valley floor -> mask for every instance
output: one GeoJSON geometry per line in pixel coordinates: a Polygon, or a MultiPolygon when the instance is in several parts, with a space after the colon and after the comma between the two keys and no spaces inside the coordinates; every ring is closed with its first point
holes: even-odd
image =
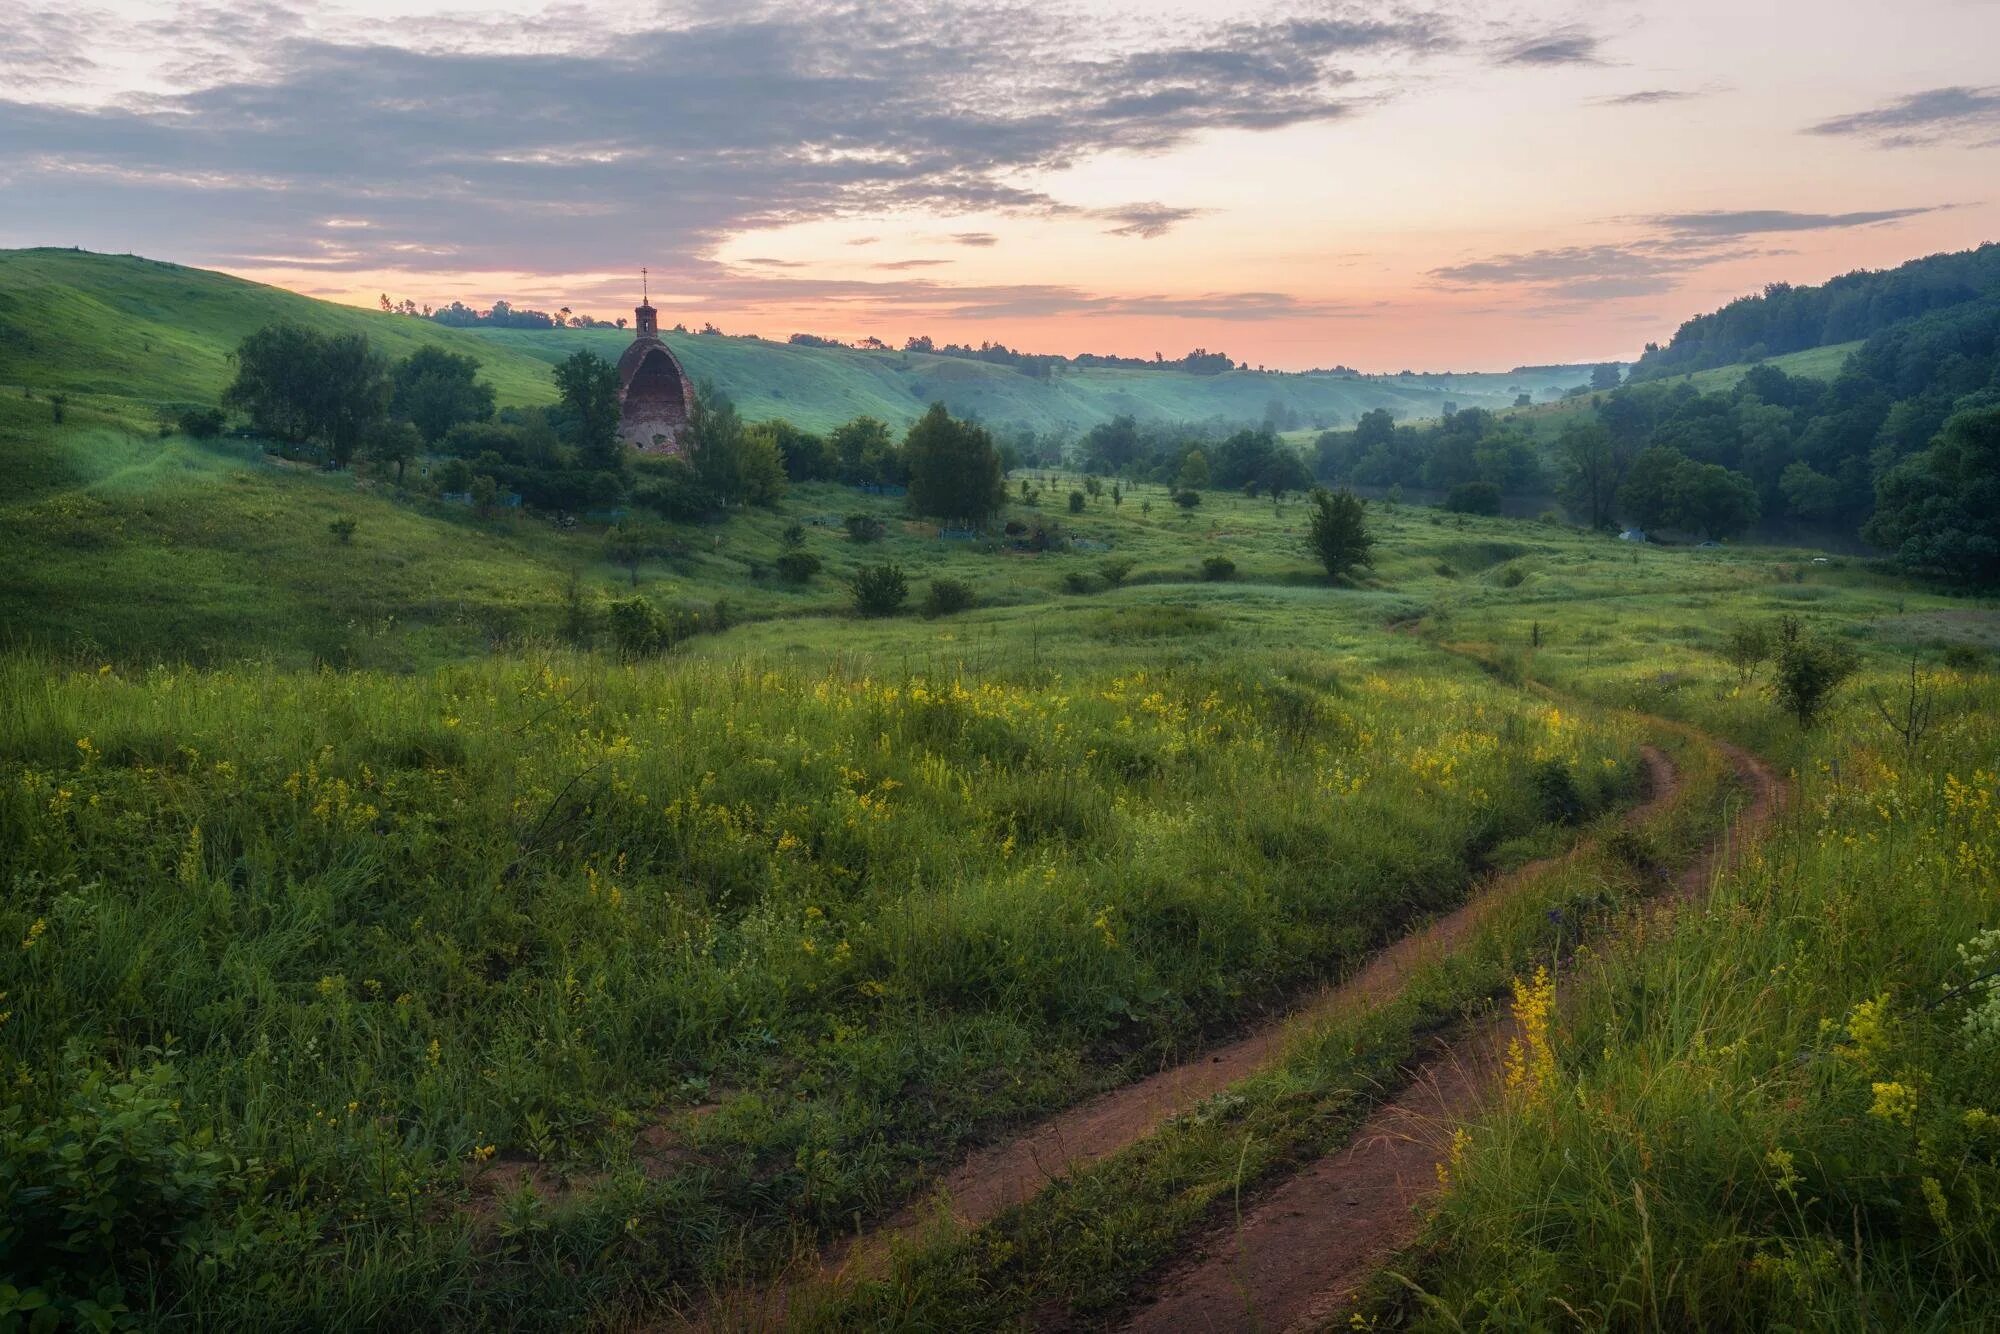
{"type": "MultiPolygon", "coordinates": [[[[1214,495],[1187,516],[1145,488],[1059,516],[1078,546],[1045,555],[946,541],[881,499],[823,486],[708,530],[633,574],[604,566],[592,535],[406,500],[189,442],[142,442],[85,414],[58,438],[7,411],[10,645],[0,664],[0,878],[0,1186],[9,1200],[0,1311],[225,1327],[729,1325],[943,1328],[1271,1322],[1258,1274],[1288,1274],[1287,1319],[1331,1318],[1331,1289],[1364,1325],[1972,1327],[1994,1316],[2000,1109],[1991,1054],[2000,914],[1994,611],[1801,551],[1631,548],[1559,525],[1370,506],[1381,553],[1363,579],[1330,587],[1304,555],[1298,506],[1214,495]],[[1726,631],[1788,616],[1858,652],[1862,670],[1810,731],[1775,707],[1768,666],[1725,661],[1726,631]],[[1502,1033],[1497,1070],[1423,1110],[1417,1214],[1361,1196],[1354,1172],[1436,1054],[1502,1033]],[[956,616],[853,619],[837,577],[881,558],[974,585],[980,605],[956,616]],[[635,588],[656,607],[700,610],[708,629],[668,656],[623,660],[588,630],[591,611],[635,588]],[[766,572],[794,520],[828,573],[790,586],[766,572]],[[889,536],[862,548],[839,529],[854,509],[883,516],[889,536]],[[1694,897],[1668,915],[1641,907],[1677,876],[1694,897]],[[1767,825],[1766,784],[1756,754],[1794,796],[1767,825]],[[1351,1268],[1297,1237],[1342,1237],[1351,1268]]],[[[1063,483],[1009,518],[1054,518],[1063,483]]]]}

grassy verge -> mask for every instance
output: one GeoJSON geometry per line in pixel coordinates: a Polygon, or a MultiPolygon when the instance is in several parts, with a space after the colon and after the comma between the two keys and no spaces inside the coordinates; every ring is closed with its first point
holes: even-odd
{"type": "MultiPolygon", "coordinates": [[[[1869,696],[1893,699],[1898,674],[1879,658],[1830,723],[1809,736],[1775,722],[1715,666],[1674,689],[1682,710],[1762,741],[1790,759],[1799,787],[1795,807],[1751,860],[1723,881],[1704,911],[1680,914],[1672,932],[1617,942],[1573,977],[1548,1077],[1515,1090],[1505,1111],[1477,1127],[1424,1247],[1404,1266],[1412,1290],[1377,1307],[1376,1321],[1423,1327],[1977,1328],[2000,1319],[1994,1199],[2000,1199],[2000,1072],[1993,1043],[2000,827],[1994,812],[1998,690],[1990,676],[1928,671],[1918,685],[1934,698],[1934,726],[1909,747],[1888,729],[1869,696]]],[[[1626,668],[1626,687],[1644,689],[1652,669],[1626,668]]]]}

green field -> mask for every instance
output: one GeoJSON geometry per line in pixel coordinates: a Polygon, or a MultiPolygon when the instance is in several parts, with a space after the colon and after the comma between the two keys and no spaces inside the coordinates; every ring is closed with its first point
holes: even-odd
{"type": "MultiPolygon", "coordinates": [[[[1486,1022],[1539,967],[1560,961],[1552,1013],[1515,1002],[1539,1054],[1465,1125],[1417,1241],[1364,1296],[1359,1322],[1383,1327],[1978,1328],[2000,1318],[2000,1060],[1996,674],[2000,608],[1805,549],[1630,546],[1574,527],[1370,503],[1373,564],[1330,582],[1302,540],[1307,505],[1210,491],[1189,511],[1149,483],[1067,510],[1074,478],[1016,473],[1001,523],[1062,528],[1057,551],[945,538],[892,499],[819,483],[712,524],[669,525],[672,551],[629,572],[605,561],[600,528],[448,505],[373,477],[284,464],[248,441],[199,442],[155,429],[148,405],[200,399],[236,327],[218,315],[199,340],[122,350],[146,386],[102,377],[71,344],[35,343],[37,396],[1,393],[0,589],[0,1320],[227,1328],[623,1328],[664,1323],[813,1270],[821,1248],[916,1207],[964,1154],[1272,1020],[1399,937],[1500,883],[1506,901],[1377,1004],[1295,1027],[1259,1071],[971,1229],[942,1224],[788,1309],[795,1327],[946,1329],[1112,1325],[1298,1169],[1340,1149],[1434,1039],[1486,1022]],[[1664,919],[1634,908],[1720,837],[1741,796],[1717,737],[1763,754],[1795,787],[1791,806],[1705,900],[1664,919]],[[1859,661],[1818,727],[1802,728],[1772,697],[1773,666],[1728,661],[1731,631],[1790,618],[1859,661]],[[955,615],[856,616],[846,579],[880,561],[972,587],[976,605],[955,615]],[[699,626],[671,652],[621,656],[608,617],[635,596],[699,626]],[[1679,775],[1671,801],[1629,829],[1648,746],[1679,775]],[[791,523],[823,570],[795,585],[774,573],[791,523]],[[885,522],[879,544],[847,535],[853,512],[885,522]]],[[[844,377],[836,418],[896,401],[895,358],[693,338],[687,356],[741,357],[752,418],[844,377]]],[[[474,343],[528,397],[547,361],[587,335],[470,335],[353,311],[357,326],[474,343]]],[[[107,298],[78,321],[137,321],[107,298]]]]}
{"type": "MultiPolygon", "coordinates": [[[[44,249],[0,252],[0,386],[73,394],[108,407],[122,401],[139,414],[214,402],[233,374],[227,359],[241,339],[265,324],[287,318],[333,332],[361,331],[393,357],[427,344],[477,356],[502,405],[551,402],[548,368],[581,346],[615,361],[631,336],[616,330],[465,330],[321,301],[212,272],[135,257],[44,249]]],[[[807,429],[825,430],[864,414],[901,427],[941,400],[956,414],[1011,428],[1076,433],[1121,414],[1169,422],[1261,423],[1274,406],[1305,420],[1344,426],[1376,406],[1405,417],[1435,415],[1446,399],[1468,406],[1500,406],[1524,391],[1545,397],[1586,377],[1576,368],[1513,373],[1358,377],[1244,372],[1205,377],[1158,370],[1080,369],[1037,380],[1000,365],[929,355],[799,347],[756,339],[670,334],[667,340],[695,376],[727,394],[749,420],[784,417],[807,429]]]]}

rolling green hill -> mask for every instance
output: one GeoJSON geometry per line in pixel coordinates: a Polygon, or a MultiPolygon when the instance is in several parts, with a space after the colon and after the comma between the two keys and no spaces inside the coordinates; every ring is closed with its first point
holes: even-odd
{"type": "Polygon", "coordinates": [[[319,300],[214,272],[149,259],[56,249],[0,251],[0,384],[163,408],[212,403],[233,374],[228,358],[242,338],[267,324],[286,318],[331,332],[363,332],[390,356],[402,357],[426,344],[478,356],[502,403],[538,403],[554,399],[545,366],[532,358],[484,345],[466,332],[319,300]]]}
{"type": "MultiPolygon", "coordinates": [[[[212,402],[231,376],[228,356],[241,338],[267,323],[287,318],[329,331],[363,331],[393,357],[433,344],[477,356],[503,404],[543,403],[552,397],[547,368],[581,346],[615,359],[629,335],[613,330],[463,330],[318,300],[214,272],[136,257],[53,249],[0,252],[0,384],[87,398],[105,407],[156,409],[212,402]]],[[[1240,372],[1214,376],[1132,369],[1077,369],[1038,379],[1004,366],[942,356],[792,346],[753,338],[668,335],[694,376],[728,394],[750,420],[783,416],[809,429],[825,429],[864,413],[899,425],[914,420],[932,401],[995,425],[1046,431],[1079,431],[1120,414],[1171,421],[1279,419],[1327,426],[1348,424],[1362,412],[1383,406],[1400,418],[1436,415],[1447,401],[1463,406],[1502,407],[1524,391],[1543,398],[1584,378],[1578,368],[1542,367],[1506,373],[1373,376],[1240,372]]]]}

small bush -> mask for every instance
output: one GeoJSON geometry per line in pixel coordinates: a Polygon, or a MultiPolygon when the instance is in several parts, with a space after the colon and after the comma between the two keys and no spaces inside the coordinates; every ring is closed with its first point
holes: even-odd
{"type": "Polygon", "coordinates": [[[1203,559],[1201,566],[1203,580],[1210,581],[1227,581],[1233,579],[1238,571],[1235,563],[1228,556],[1212,555],[1203,559]]]}
{"type": "Polygon", "coordinates": [[[328,522],[328,531],[340,544],[349,544],[357,530],[357,522],[352,517],[340,516],[328,522]]]}
{"type": "Polygon", "coordinates": [[[621,654],[629,658],[643,657],[660,651],[667,646],[668,633],[666,619],[653,605],[641,597],[629,597],[612,603],[608,610],[608,624],[614,643],[621,654]]]}
{"type": "Polygon", "coordinates": [[[886,528],[882,521],[870,515],[857,513],[847,516],[843,524],[853,542],[866,544],[880,541],[886,533],[886,528]]]}
{"type": "Polygon", "coordinates": [[[229,1237],[209,1217],[214,1205],[243,1187],[241,1168],[182,1116],[183,1091],[170,1065],[157,1064],[128,1074],[70,1068],[70,1086],[50,1115],[30,1115],[20,1103],[0,1109],[0,1197],[8,1201],[0,1236],[5,1249],[7,1285],[0,1288],[0,1315],[8,1329],[119,1328],[126,1271],[167,1272],[172,1259],[210,1266],[227,1262],[229,1237]]]}
{"type": "Polygon", "coordinates": [[[1772,651],[1772,635],[1769,629],[1761,623],[1745,621],[1733,625],[1725,631],[1721,655],[1736,671],[1741,683],[1747,685],[1755,676],[1759,668],[1770,658],[1772,651]]]}
{"type": "Polygon", "coordinates": [[[1099,563],[1098,571],[1109,586],[1116,587],[1121,586],[1134,568],[1135,562],[1128,558],[1116,558],[1099,563]]]}
{"type": "Polygon", "coordinates": [[[1450,512],[1483,516],[1497,516],[1501,512],[1502,498],[1499,486],[1483,480],[1457,484],[1449,489],[1443,507],[1450,512]]]}
{"type": "Polygon", "coordinates": [[[800,550],[788,550],[777,557],[774,566],[779,576],[789,582],[802,584],[807,582],[820,572],[822,565],[821,558],[812,553],[800,550]]]}
{"type": "Polygon", "coordinates": [[[805,529],[800,523],[795,521],[788,525],[782,532],[781,539],[786,548],[795,550],[804,546],[806,538],[805,529]]]}
{"type": "Polygon", "coordinates": [[[223,431],[226,420],[222,412],[213,408],[184,410],[178,417],[178,426],[181,432],[196,439],[211,439],[219,436],[223,431]]]}
{"type": "Polygon", "coordinates": [[[1075,594],[1083,594],[1091,592],[1094,587],[1091,578],[1086,572],[1073,570],[1065,573],[1061,584],[1065,591],[1075,594]]]}
{"type": "Polygon", "coordinates": [[[1086,501],[1084,493],[1073,489],[1069,494],[1068,501],[1068,511],[1072,514],[1080,514],[1084,512],[1086,501]]]}
{"type": "Polygon", "coordinates": [[[975,606],[976,598],[972,585],[964,581],[939,575],[930,581],[923,605],[923,615],[933,618],[957,613],[975,606]]]}
{"type": "Polygon", "coordinates": [[[1951,642],[1942,645],[1942,660],[1944,665],[1955,671],[1963,673],[1976,673],[1985,671],[1991,656],[1982,646],[1961,642],[1951,642]]]}
{"type": "Polygon", "coordinates": [[[1517,563],[1509,563],[1501,568],[1496,574],[1496,580],[1502,587],[1515,588],[1524,583],[1527,577],[1526,571],[1517,563]]]}
{"type": "Polygon", "coordinates": [[[890,616],[902,607],[908,595],[907,579],[900,567],[892,563],[861,567],[850,581],[850,589],[855,609],[863,616],[890,616]]]}
{"type": "Polygon", "coordinates": [[[1781,706],[1793,715],[1803,731],[1815,727],[1841,686],[1858,670],[1859,662],[1853,650],[1845,644],[1805,629],[1796,617],[1786,616],[1779,620],[1775,678],[1770,689],[1781,706]]]}
{"type": "Polygon", "coordinates": [[[1538,812],[1543,822],[1564,825],[1575,823],[1587,813],[1587,804],[1567,763],[1557,759],[1539,761],[1531,768],[1530,779],[1536,798],[1538,812]]]}
{"type": "Polygon", "coordinates": [[[1192,489],[1183,489],[1174,493],[1172,498],[1175,504],[1185,510],[1190,510],[1200,505],[1201,501],[1200,493],[1192,489]]]}

